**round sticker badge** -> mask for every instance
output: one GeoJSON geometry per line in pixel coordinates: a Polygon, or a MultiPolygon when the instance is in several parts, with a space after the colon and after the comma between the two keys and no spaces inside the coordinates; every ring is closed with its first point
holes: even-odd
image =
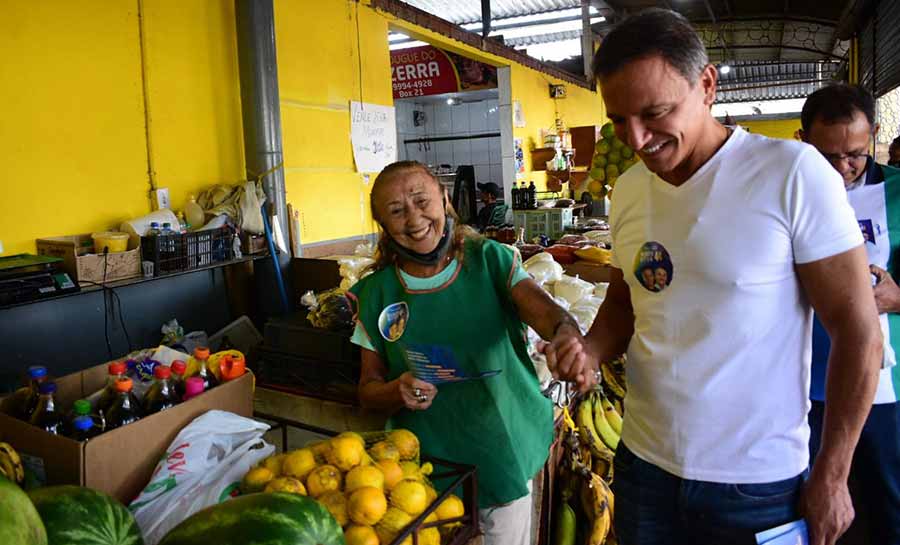
{"type": "Polygon", "coordinates": [[[650,241],[643,244],[636,254],[634,260],[634,274],[641,286],[652,292],[661,292],[669,286],[673,279],[673,265],[669,253],[663,245],[654,241],[650,241]]]}
{"type": "Polygon", "coordinates": [[[379,317],[378,322],[379,332],[384,339],[389,342],[394,342],[400,339],[405,331],[406,326],[409,318],[409,311],[407,303],[402,302],[392,304],[384,308],[379,317]]]}

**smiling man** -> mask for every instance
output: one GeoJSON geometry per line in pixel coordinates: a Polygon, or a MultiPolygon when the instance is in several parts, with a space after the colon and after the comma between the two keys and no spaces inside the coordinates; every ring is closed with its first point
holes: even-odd
{"type": "MultiPolygon", "coordinates": [[[[754,533],[806,517],[813,545],[832,544],[854,517],[846,483],[851,457],[874,393],[881,356],[881,339],[862,238],[838,175],[815,149],[801,142],[770,139],[720,125],[709,112],[716,95],[717,74],[697,33],[681,15],[667,10],[649,10],[626,19],[605,38],[592,65],[617,136],[637,151],[642,163],[628,170],[617,183],[610,219],[614,256],[609,291],[588,337],[590,354],[601,361],[627,352],[628,389],[623,436],[615,457],[616,535],[622,545],[756,543],[754,533]],[[810,350],[813,307],[833,339],[822,451],[808,474],[810,350]],[[663,271],[652,290],[644,283],[643,268],[649,263],[663,271]]],[[[567,372],[565,359],[557,372],[567,372]]]]}
{"type": "MultiPolygon", "coordinates": [[[[849,200],[863,234],[870,268],[877,281],[872,291],[879,312],[881,330],[885,338],[883,361],[874,402],[863,429],[851,468],[851,475],[855,478],[854,503],[865,505],[868,513],[868,542],[883,545],[900,545],[900,372],[896,356],[900,346],[900,291],[891,274],[897,270],[892,258],[900,247],[900,170],[877,164],[868,152],[879,129],[875,121],[875,100],[869,92],[857,86],[837,84],[820,89],[808,97],[801,114],[802,139],[817,148],[843,178],[849,200]]],[[[816,321],[813,338],[813,370],[810,396],[813,402],[810,418],[812,433],[810,443],[811,456],[815,458],[820,448],[826,394],[825,385],[830,342],[824,328],[816,321]]]]}

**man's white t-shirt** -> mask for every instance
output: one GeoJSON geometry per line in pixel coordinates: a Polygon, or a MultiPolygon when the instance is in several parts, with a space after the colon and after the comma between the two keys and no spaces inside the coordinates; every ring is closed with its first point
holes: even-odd
{"type": "Polygon", "coordinates": [[[864,243],[840,176],[814,148],[802,143],[749,134],[737,128],[715,155],[681,186],[676,187],[655,176],[641,162],[623,175],[616,186],[610,218],[614,266],[623,270],[635,315],[634,334],[628,349],[626,414],[622,440],[637,456],[684,479],[729,483],[756,483],[782,480],[796,476],[808,467],[808,424],[812,313],[794,267],[847,251],[864,243]]]}

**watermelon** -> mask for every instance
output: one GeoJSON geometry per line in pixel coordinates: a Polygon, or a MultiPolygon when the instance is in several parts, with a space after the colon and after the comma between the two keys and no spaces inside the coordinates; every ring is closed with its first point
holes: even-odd
{"type": "Polygon", "coordinates": [[[277,492],[248,494],[205,509],[186,519],[165,536],[158,545],[345,545],[342,528],[323,505],[308,497],[288,493],[277,492]]]}
{"type": "Polygon", "coordinates": [[[43,522],[28,496],[19,486],[0,475],[0,545],[48,545],[47,537],[43,522]]]}
{"type": "Polygon", "coordinates": [[[47,531],[49,545],[144,545],[142,535],[130,511],[115,499],[99,491],[77,486],[66,485],[41,488],[31,491],[29,495],[43,521],[47,531]]]}

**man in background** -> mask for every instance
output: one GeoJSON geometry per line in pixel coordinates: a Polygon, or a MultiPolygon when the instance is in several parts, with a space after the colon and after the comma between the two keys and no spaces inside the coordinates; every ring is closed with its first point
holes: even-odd
{"type": "MultiPolygon", "coordinates": [[[[841,176],[864,238],[868,259],[875,283],[873,291],[884,339],[883,361],[873,405],[864,425],[851,467],[852,492],[854,504],[863,506],[868,515],[869,544],[900,545],[900,402],[900,371],[895,362],[900,343],[900,290],[890,274],[897,268],[892,260],[900,246],[900,170],[876,163],[869,153],[878,128],[875,122],[875,101],[871,94],[861,87],[838,84],[823,88],[809,96],[803,108],[801,118],[803,140],[815,146],[841,176]]],[[[810,452],[813,460],[820,450],[826,399],[825,388],[830,339],[817,319],[814,326],[811,392],[812,407],[809,417],[811,429],[810,452]]]]}
{"type": "Polygon", "coordinates": [[[480,198],[483,204],[482,208],[479,212],[477,218],[477,225],[479,230],[483,231],[490,226],[500,226],[506,223],[505,219],[508,210],[508,206],[497,201],[501,193],[500,187],[495,183],[490,182],[486,183],[479,183],[478,188],[480,191],[480,198]]]}

